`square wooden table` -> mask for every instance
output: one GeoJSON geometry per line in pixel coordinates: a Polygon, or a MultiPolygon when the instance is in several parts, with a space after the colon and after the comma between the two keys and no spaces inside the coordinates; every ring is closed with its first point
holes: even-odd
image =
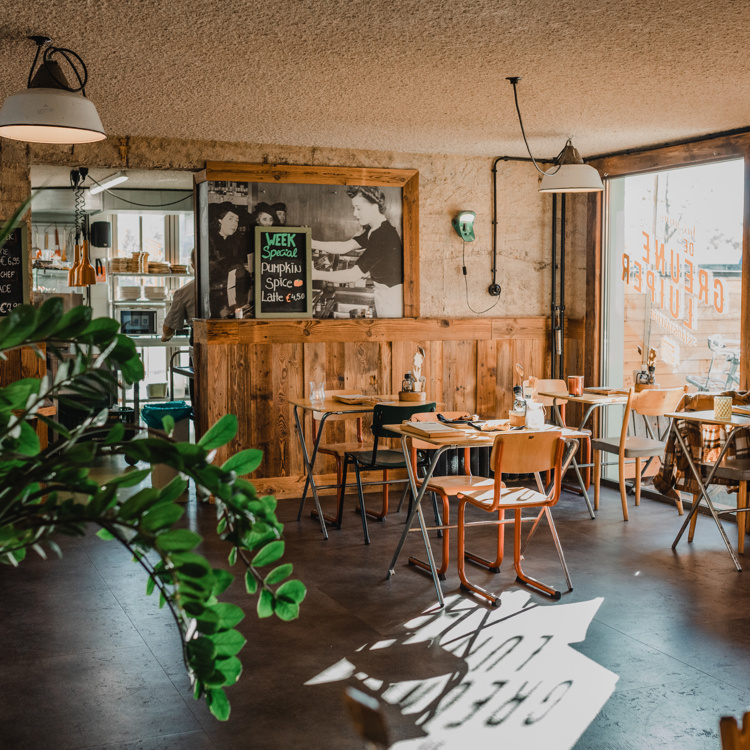
{"type": "MultiPolygon", "coordinates": [[[[412,493],[414,499],[399,542],[389,567],[387,578],[391,578],[395,573],[395,567],[411,528],[415,515],[419,518],[420,529],[424,543],[435,588],[440,606],[444,606],[443,595],[428,536],[421,503],[440,456],[448,449],[480,447],[492,447],[498,432],[484,432],[477,430],[473,433],[457,430],[455,439],[441,436],[433,438],[420,436],[398,425],[387,425],[386,429],[401,436],[402,449],[407,466],[412,493]],[[422,484],[419,490],[410,460],[409,442],[413,438],[435,446],[430,464],[424,477],[420,478],[422,484]]],[[[546,425],[537,429],[522,428],[517,431],[526,433],[548,431],[560,432],[565,439],[578,439],[586,437],[586,433],[568,428],[562,428],[552,425],[546,425]]],[[[573,444],[567,450],[563,460],[563,474],[568,467],[578,448],[578,444],[573,444]]],[[[537,482],[541,489],[541,480],[537,475],[537,482]]]]}
{"type": "Polygon", "coordinates": [[[708,494],[707,489],[727,452],[739,433],[745,429],[750,428],[750,417],[738,415],[733,413],[730,419],[724,420],[715,419],[712,409],[706,411],[689,411],[666,414],[672,421],[670,431],[674,432],[681,447],[684,452],[693,475],[700,487],[700,495],[687,516],[672,545],[672,549],[675,549],[685,530],[699,509],[701,502],[705,502],[738,571],[742,570],[739,560],[720,522],[720,514],[746,512],[750,509],[717,510],[708,494]],[[701,473],[700,468],[696,466],[691,453],[678,428],[678,421],[686,421],[733,427],[719,455],[704,479],[701,473]]]}
{"type": "MultiPolygon", "coordinates": [[[[553,410],[555,421],[560,426],[564,426],[559,407],[558,400],[581,404],[585,407],[583,417],[579,424],[578,429],[582,431],[594,411],[605,406],[626,404],[628,399],[628,392],[611,390],[607,393],[585,392],[579,396],[571,395],[566,392],[539,392],[540,396],[553,399],[553,410]]],[[[595,516],[586,487],[579,469],[593,466],[593,464],[580,464],[573,458],[572,465],[589,511],[590,516],[593,520],[595,516]]]]}
{"type": "MultiPolygon", "coordinates": [[[[372,413],[376,404],[393,402],[397,400],[397,396],[390,394],[379,396],[371,396],[369,402],[357,404],[347,404],[332,397],[328,397],[322,401],[312,401],[308,398],[302,399],[289,399],[289,403],[294,407],[293,411],[302,453],[306,474],[306,480],[298,512],[297,521],[301,519],[307,494],[309,488],[312,494],[324,539],[328,539],[326,522],[332,523],[334,519],[326,518],[322,512],[319,500],[318,489],[328,489],[338,485],[326,485],[318,488],[315,483],[313,470],[324,428],[325,422],[331,415],[359,415],[372,413]],[[306,412],[322,414],[312,453],[308,453],[304,435],[302,421],[306,412]]],[[[404,480],[391,480],[395,483],[404,480]]]]}

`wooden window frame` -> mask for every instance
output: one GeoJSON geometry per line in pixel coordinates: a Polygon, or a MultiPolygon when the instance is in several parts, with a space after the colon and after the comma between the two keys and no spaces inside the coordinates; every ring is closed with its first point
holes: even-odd
{"type": "MultiPolygon", "coordinates": [[[[604,179],[645,173],[686,166],[693,166],[740,158],[744,159],[742,282],[743,293],[741,302],[740,389],[747,390],[750,386],[750,132],[718,136],[682,144],[646,149],[631,153],[599,158],[588,163],[599,171],[604,179]]],[[[586,232],[587,266],[586,354],[585,368],[588,383],[598,383],[600,375],[601,318],[602,284],[601,272],[603,245],[603,225],[605,208],[602,193],[589,195],[586,232]]]]}

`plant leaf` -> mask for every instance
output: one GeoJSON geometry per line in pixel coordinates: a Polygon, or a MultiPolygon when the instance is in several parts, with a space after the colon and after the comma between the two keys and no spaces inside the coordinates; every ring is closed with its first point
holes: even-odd
{"type": "Polygon", "coordinates": [[[155,507],[148,511],[142,518],[140,523],[140,527],[147,531],[154,531],[171,526],[179,520],[184,513],[184,509],[174,504],[163,504],[155,507]]]}
{"type": "Polygon", "coordinates": [[[262,619],[273,615],[274,607],[274,598],[270,591],[263,589],[258,600],[257,609],[258,617],[262,619]]]}
{"type": "Polygon", "coordinates": [[[207,431],[197,444],[207,451],[224,445],[230,441],[236,435],[237,429],[237,419],[235,415],[230,414],[226,414],[207,431]]]}
{"type": "Polygon", "coordinates": [[[285,544],[282,540],[276,540],[266,545],[256,554],[251,563],[254,567],[261,567],[274,562],[281,558],[284,552],[285,544]]]}
{"type": "Polygon", "coordinates": [[[222,469],[226,471],[233,471],[238,475],[244,475],[252,473],[260,465],[263,455],[263,451],[255,449],[248,449],[239,452],[232,456],[222,465],[222,469]]]}
{"type": "Polygon", "coordinates": [[[206,691],[206,703],[211,713],[220,721],[226,721],[230,715],[230,704],[223,690],[219,689],[211,689],[206,691]]]}
{"type": "Polygon", "coordinates": [[[248,570],[245,575],[245,584],[246,590],[248,594],[252,595],[256,593],[258,589],[258,581],[252,573],[252,572],[248,570]]]}
{"type": "Polygon", "coordinates": [[[264,583],[267,585],[273,585],[282,581],[290,575],[293,570],[293,566],[291,563],[287,563],[280,566],[271,571],[264,579],[264,583]]]}
{"type": "Polygon", "coordinates": [[[174,551],[181,552],[191,551],[202,541],[202,537],[198,534],[187,529],[174,529],[167,532],[160,534],[156,537],[156,546],[163,551],[168,552],[174,551]]]}
{"type": "Polygon", "coordinates": [[[298,580],[291,580],[282,584],[276,591],[276,597],[286,599],[297,604],[301,603],[304,599],[306,595],[306,588],[302,582],[298,580]]]}

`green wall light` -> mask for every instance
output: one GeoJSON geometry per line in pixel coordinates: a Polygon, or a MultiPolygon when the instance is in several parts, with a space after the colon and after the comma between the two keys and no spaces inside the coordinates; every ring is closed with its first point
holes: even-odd
{"type": "Polygon", "coordinates": [[[470,242],[475,240],[474,226],[475,212],[463,210],[458,213],[452,221],[452,225],[461,239],[465,242],[470,242]]]}

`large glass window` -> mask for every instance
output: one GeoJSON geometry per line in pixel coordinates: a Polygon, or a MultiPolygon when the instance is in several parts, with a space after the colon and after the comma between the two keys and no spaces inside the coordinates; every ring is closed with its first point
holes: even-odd
{"type": "Polygon", "coordinates": [[[652,349],[656,355],[655,381],[663,388],[688,384],[691,391],[737,389],[740,383],[739,354],[741,328],[741,278],[743,198],[743,163],[742,159],[609,179],[608,184],[607,246],[605,254],[604,381],[607,385],[629,387],[637,380],[652,349]]]}

